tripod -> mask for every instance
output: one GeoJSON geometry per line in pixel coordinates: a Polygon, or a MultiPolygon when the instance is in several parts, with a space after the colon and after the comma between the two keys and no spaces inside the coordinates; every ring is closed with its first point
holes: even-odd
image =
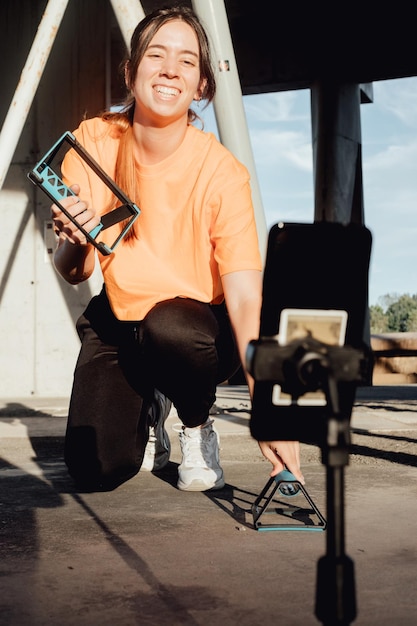
{"type": "MultiPolygon", "coordinates": [[[[326,468],[327,504],[327,521],[326,554],[318,561],[315,615],[326,626],[347,626],[356,618],[356,602],[353,561],[345,554],[344,483],[344,468],[349,462],[350,431],[349,427],[354,385],[362,380],[367,374],[368,364],[365,352],[346,346],[330,346],[309,337],[291,342],[286,346],[279,346],[278,341],[264,340],[252,341],[248,347],[247,358],[248,368],[258,385],[276,383],[296,400],[307,391],[323,390],[326,402],[322,409],[324,424],[321,443],[322,461],[326,468]]],[[[292,438],[293,434],[289,433],[283,439],[292,438]]]]}
{"type": "Polygon", "coordinates": [[[318,561],[315,615],[327,626],[347,626],[356,617],[356,606],[353,562],[345,553],[344,486],[344,469],[349,459],[350,432],[349,425],[357,385],[369,384],[371,368],[366,336],[368,276],[372,237],[363,225],[320,222],[312,224],[287,224],[279,222],[270,229],[263,283],[263,295],[259,339],[250,343],[247,350],[247,368],[255,381],[250,426],[252,436],[258,441],[295,440],[320,446],[327,475],[327,501],[326,554],[318,561]],[[312,401],[310,392],[320,397],[312,401]]]}

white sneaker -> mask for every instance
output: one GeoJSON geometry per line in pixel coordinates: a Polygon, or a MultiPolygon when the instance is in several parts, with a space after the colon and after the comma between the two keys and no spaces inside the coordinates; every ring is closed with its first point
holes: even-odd
{"type": "Polygon", "coordinates": [[[172,405],[171,401],[158,390],[155,388],[153,401],[149,411],[149,421],[150,425],[148,442],[145,451],[141,469],[145,471],[157,471],[166,466],[169,461],[170,456],[171,446],[168,434],[165,428],[165,422],[169,414],[172,405]]]}
{"type": "Polygon", "coordinates": [[[179,436],[182,455],[182,461],[178,469],[178,489],[186,491],[204,491],[212,489],[221,489],[224,485],[223,471],[219,463],[219,439],[217,431],[212,426],[214,420],[208,419],[204,425],[200,428],[189,428],[182,426],[179,436]]]}

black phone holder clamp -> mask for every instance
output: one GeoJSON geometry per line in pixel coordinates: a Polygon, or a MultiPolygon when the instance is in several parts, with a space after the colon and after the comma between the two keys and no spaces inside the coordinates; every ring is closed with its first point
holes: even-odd
{"type": "Polygon", "coordinates": [[[338,383],[349,383],[364,384],[369,376],[369,358],[364,349],[357,349],[349,345],[339,346],[326,344],[310,336],[291,341],[288,345],[280,345],[277,338],[269,337],[253,340],[248,345],[246,355],[246,364],[249,372],[257,383],[274,383],[279,384],[283,392],[289,394],[295,402],[305,394],[312,391],[322,390],[326,396],[326,413],[336,416],[340,413],[338,383]]]}
{"type": "Polygon", "coordinates": [[[112,254],[115,248],[130,229],[140,213],[140,209],[127,196],[83,147],[71,132],[66,131],[28,174],[28,178],[36,185],[43,190],[46,194],[60,209],[67,217],[84,235],[89,243],[96,247],[99,252],[106,256],[112,254]],[[86,164],[110,190],[120,203],[116,208],[102,215],[100,223],[93,231],[89,232],[78,222],[62,204],[62,200],[75,194],[61,179],[52,166],[53,161],[63,146],[68,149],[73,148],[85,164],[86,164]],[[103,230],[122,222],[120,231],[110,245],[96,239],[103,230]]]}

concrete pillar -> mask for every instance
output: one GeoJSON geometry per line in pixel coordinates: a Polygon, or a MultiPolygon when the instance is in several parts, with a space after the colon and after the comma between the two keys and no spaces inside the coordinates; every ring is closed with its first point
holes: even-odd
{"type": "MultiPolygon", "coordinates": [[[[12,123],[23,127],[0,193],[0,207],[3,230],[0,247],[0,370],[5,373],[0,382],[1,397],[50,396],[66,396],[70,391],[74,365],[79,348],[74,322],[101,283],[99,273],[97,279],[76,287],[69,285],[59,277],[52,266],[50,250],[55,244],[50,217],[50,201],[27,178],[27,172],[64,131],[74,129],[85,115],[96,116],[106,105],[106,67],[108,56],[108,31],[110,4],[101,0],[88,0],[88,2],[69,1],[40,76],[28,77],[39,81],[38,87],[26,119],[12,119],[12,123]]],[[[8,0],[0,2],[0,22],[2,29],[0,52],[4,65],[0,103],[0,125],[6,116],[47,4],[46,0],[8,0]]]]}

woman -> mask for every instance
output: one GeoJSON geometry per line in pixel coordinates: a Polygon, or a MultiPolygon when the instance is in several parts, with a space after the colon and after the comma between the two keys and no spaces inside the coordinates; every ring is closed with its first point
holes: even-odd
{"type": "MultiPolygon", "coordinates": [[[[172,400],[183,424],[180,434],[182,461],[178,469],[178,489],[197,491],[224,487],[223,472],[219,462],[218,439],[208,413],[215,399],[216,385],[230,377],[244,359],[248,341],[258,336],[261,300],[261,266],[247,170],[212,136],[191,125],[197,116],[190,108],[193,100],[211,102],[216,91],[207,37],[195,14],[186,7],[157,10],[139,23],[131,39],[131,55],[125,66],[125,81],[129,94],[124,110],[82,122],[75,136],[116,182],[142,208],[140,217],[112,256],[98,255],[104,279],[103,292],[92,300],[76,325],[82,342],[74,377],[66,438],[66,461],[71,475],[80,487],[91,489],[111,489],[139,472],[152,425],[168,462],[169,447],[163,425],[172,400]]],[[[108,190],[90,176],[73,150],[67,154],[63,164],[63,177],[78,196],[67,200],[67,207],[88,232],[98,225],[101,214],[115,206],[108,190]]],[[[59,240],[54,260],[57,271],[72,285],[88,279],[94,269],[96,251],[55,205],[51,208],[59,240]]],[[[264,455],[273,463],[273,476],[286,466],[300,479],[298,443],[290,442],[260,443],[264,455]]],[[[110,243],[114,238],[116,225],[99,237],[110,243]]]]}

